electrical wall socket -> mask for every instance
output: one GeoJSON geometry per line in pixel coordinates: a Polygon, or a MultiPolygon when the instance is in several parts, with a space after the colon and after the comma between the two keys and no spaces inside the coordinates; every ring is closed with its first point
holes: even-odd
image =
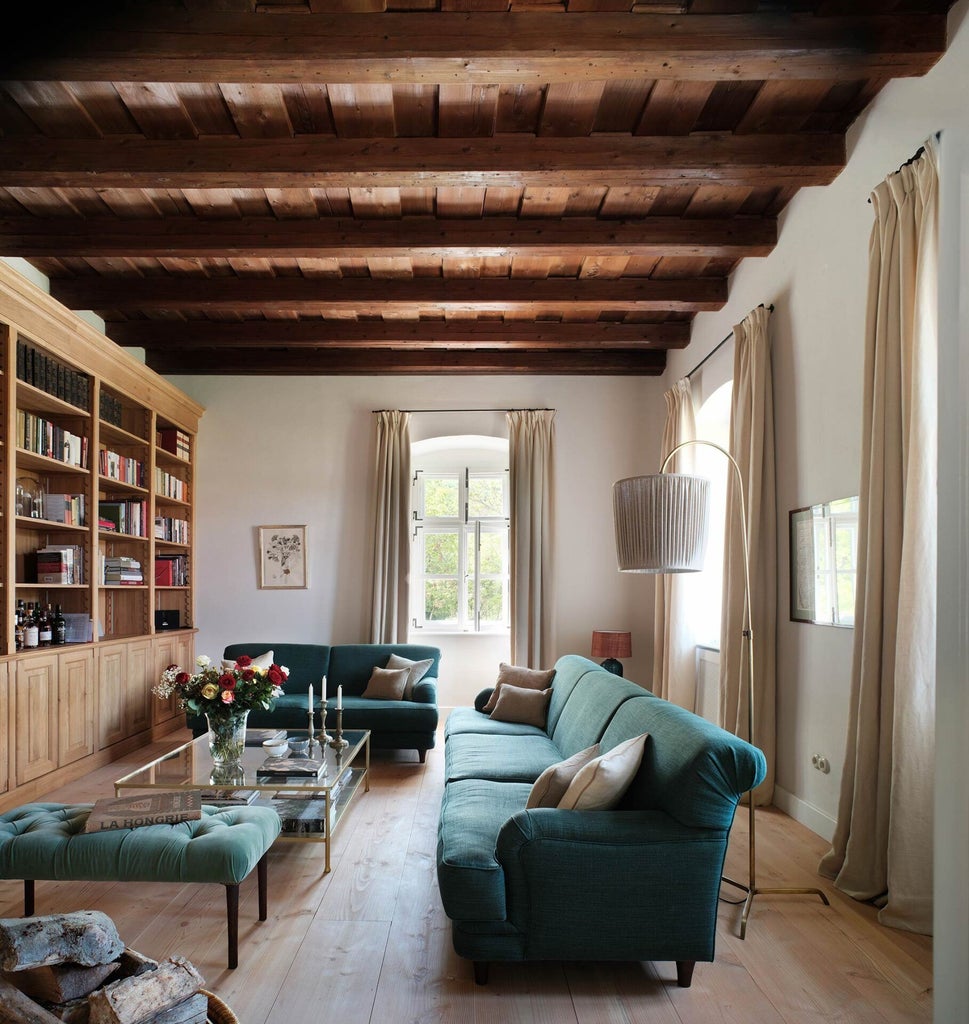
{"type": "Polygon", "coordinates": [[[811,760],[813,766],[818,770],[825,774],[830,773],[830,763],[826,757],[820,754],[813,754],[811,760]]]}

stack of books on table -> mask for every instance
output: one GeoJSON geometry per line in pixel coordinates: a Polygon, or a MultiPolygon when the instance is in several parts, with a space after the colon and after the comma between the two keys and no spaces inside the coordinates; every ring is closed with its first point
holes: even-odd
{"type": "Polygon", "coordinates": [[[291,758],[274,758],[268,760],[256,770],[257,777],[280,778],[316,778],[323,774],[326,768],[325,760],[310,758],[291,758]]]}
{"type": "Polygon", "coordinates": [[[102,582],[105,586],[126,585],[143,585],[144,579],[140,561],[128,556],[102,556],[102,582]]]}
{"type": "Polygon", "coordinates": [[[252,805],[259,795],[259,791],[248,789],[239,790],[216,787],[201,789],[201,803],[224,807],[252,805]]]}
{"type": "Polygon", "coordinates": [[[84,554],[83,547],[79,545],[57,544],[50,544],[36,551],[36,582],[40,584],[84,584],[84,554]]]}

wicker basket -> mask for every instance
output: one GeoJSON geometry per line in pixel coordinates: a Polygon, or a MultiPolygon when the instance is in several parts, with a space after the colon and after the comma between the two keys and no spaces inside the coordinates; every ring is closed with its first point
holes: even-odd
{"type": "Polygon", "coordinates": [[[208,1018],[209,1024],[239,1024],[239,1020],[231,1009],[218,997],[214,994],[204,989],[199,990],[208,998],[208,1018]]]}

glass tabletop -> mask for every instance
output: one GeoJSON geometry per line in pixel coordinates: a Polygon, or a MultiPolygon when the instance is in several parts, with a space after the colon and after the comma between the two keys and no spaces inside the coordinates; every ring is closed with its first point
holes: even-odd
{"type": "MultiPolygon", "coordinates": [[[[206,733],[176,748],[118,779],[115,783],[116,793],[125,789],[168,789],[188,787],[203,789],[203,803],[208,789],[323,793],[336,786],[368,741],[369,730],[347,730],[341,735],[348,744],[341,752],[329,746],[323,747],[317,739],[313,740],[309,755],[305,758],[288,755],[286,759],[292,766],[309,770],[307,761],[322,762],[320,774],[296,775],[278,772],[282,759],[267,756],[260,743],[246,746],[241,764],[230,768],[217,767],[213,764],[206,733]]],[[[289,738],[307,738],[307,733],[293,730],[288,733],[289,738]]]]}

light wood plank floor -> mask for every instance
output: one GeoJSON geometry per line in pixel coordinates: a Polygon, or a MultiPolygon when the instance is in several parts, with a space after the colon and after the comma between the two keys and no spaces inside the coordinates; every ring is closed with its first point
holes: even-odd
{"type": "MultiPolygon", "coordinates": [[[[335,838],[331,873],[322,876],[322,846],[315,844],[280,843],[269,853],[270,918],[258,923],[254,878],[243,885],[240,913],[240,966],[226,970],[223,887],[89,883],[37,883],[37,914],[96,908],[112,916],[126,944],[157,959],[176,954],[188,957],[244,1024],[316,1024],[325,1019],[351,1024],[817,1024],[866,1024],[932,1022],[931,939],[878,926],[873,909],[855,904],[816,875],[815,867],[826,846],[818,837],[775,809],[758,812],[758,880],[761,885],[813,885],[829,893],[831,908],[810,897],[760,897],[755,900],[745,940],[739,940],[739,907],[721,904],[716,963],[697,965],[691,989],[677,988],[673,963],[493,965],[488,986],[474,985],[470,964],[453,954],[448,923],[440,904],[435,875],[436,826],[442,786],[442,741],[421,766],[412,753],[374,755],[371,792],[359,796],[335,838]]],[[[146,757],[144,750],[48,794],[49,800],[78,801],[113,795],[112,780],[146,757]]],[[[746,871],[746,811],[740,812],[733,830],[727,872],[740,880],[746,871]]],[[[22,914],[22,883],[0,881],[0,917],[22,914]]],[[[724,886],[724,897],[736,899],[737,891],[724,886]]]]}

